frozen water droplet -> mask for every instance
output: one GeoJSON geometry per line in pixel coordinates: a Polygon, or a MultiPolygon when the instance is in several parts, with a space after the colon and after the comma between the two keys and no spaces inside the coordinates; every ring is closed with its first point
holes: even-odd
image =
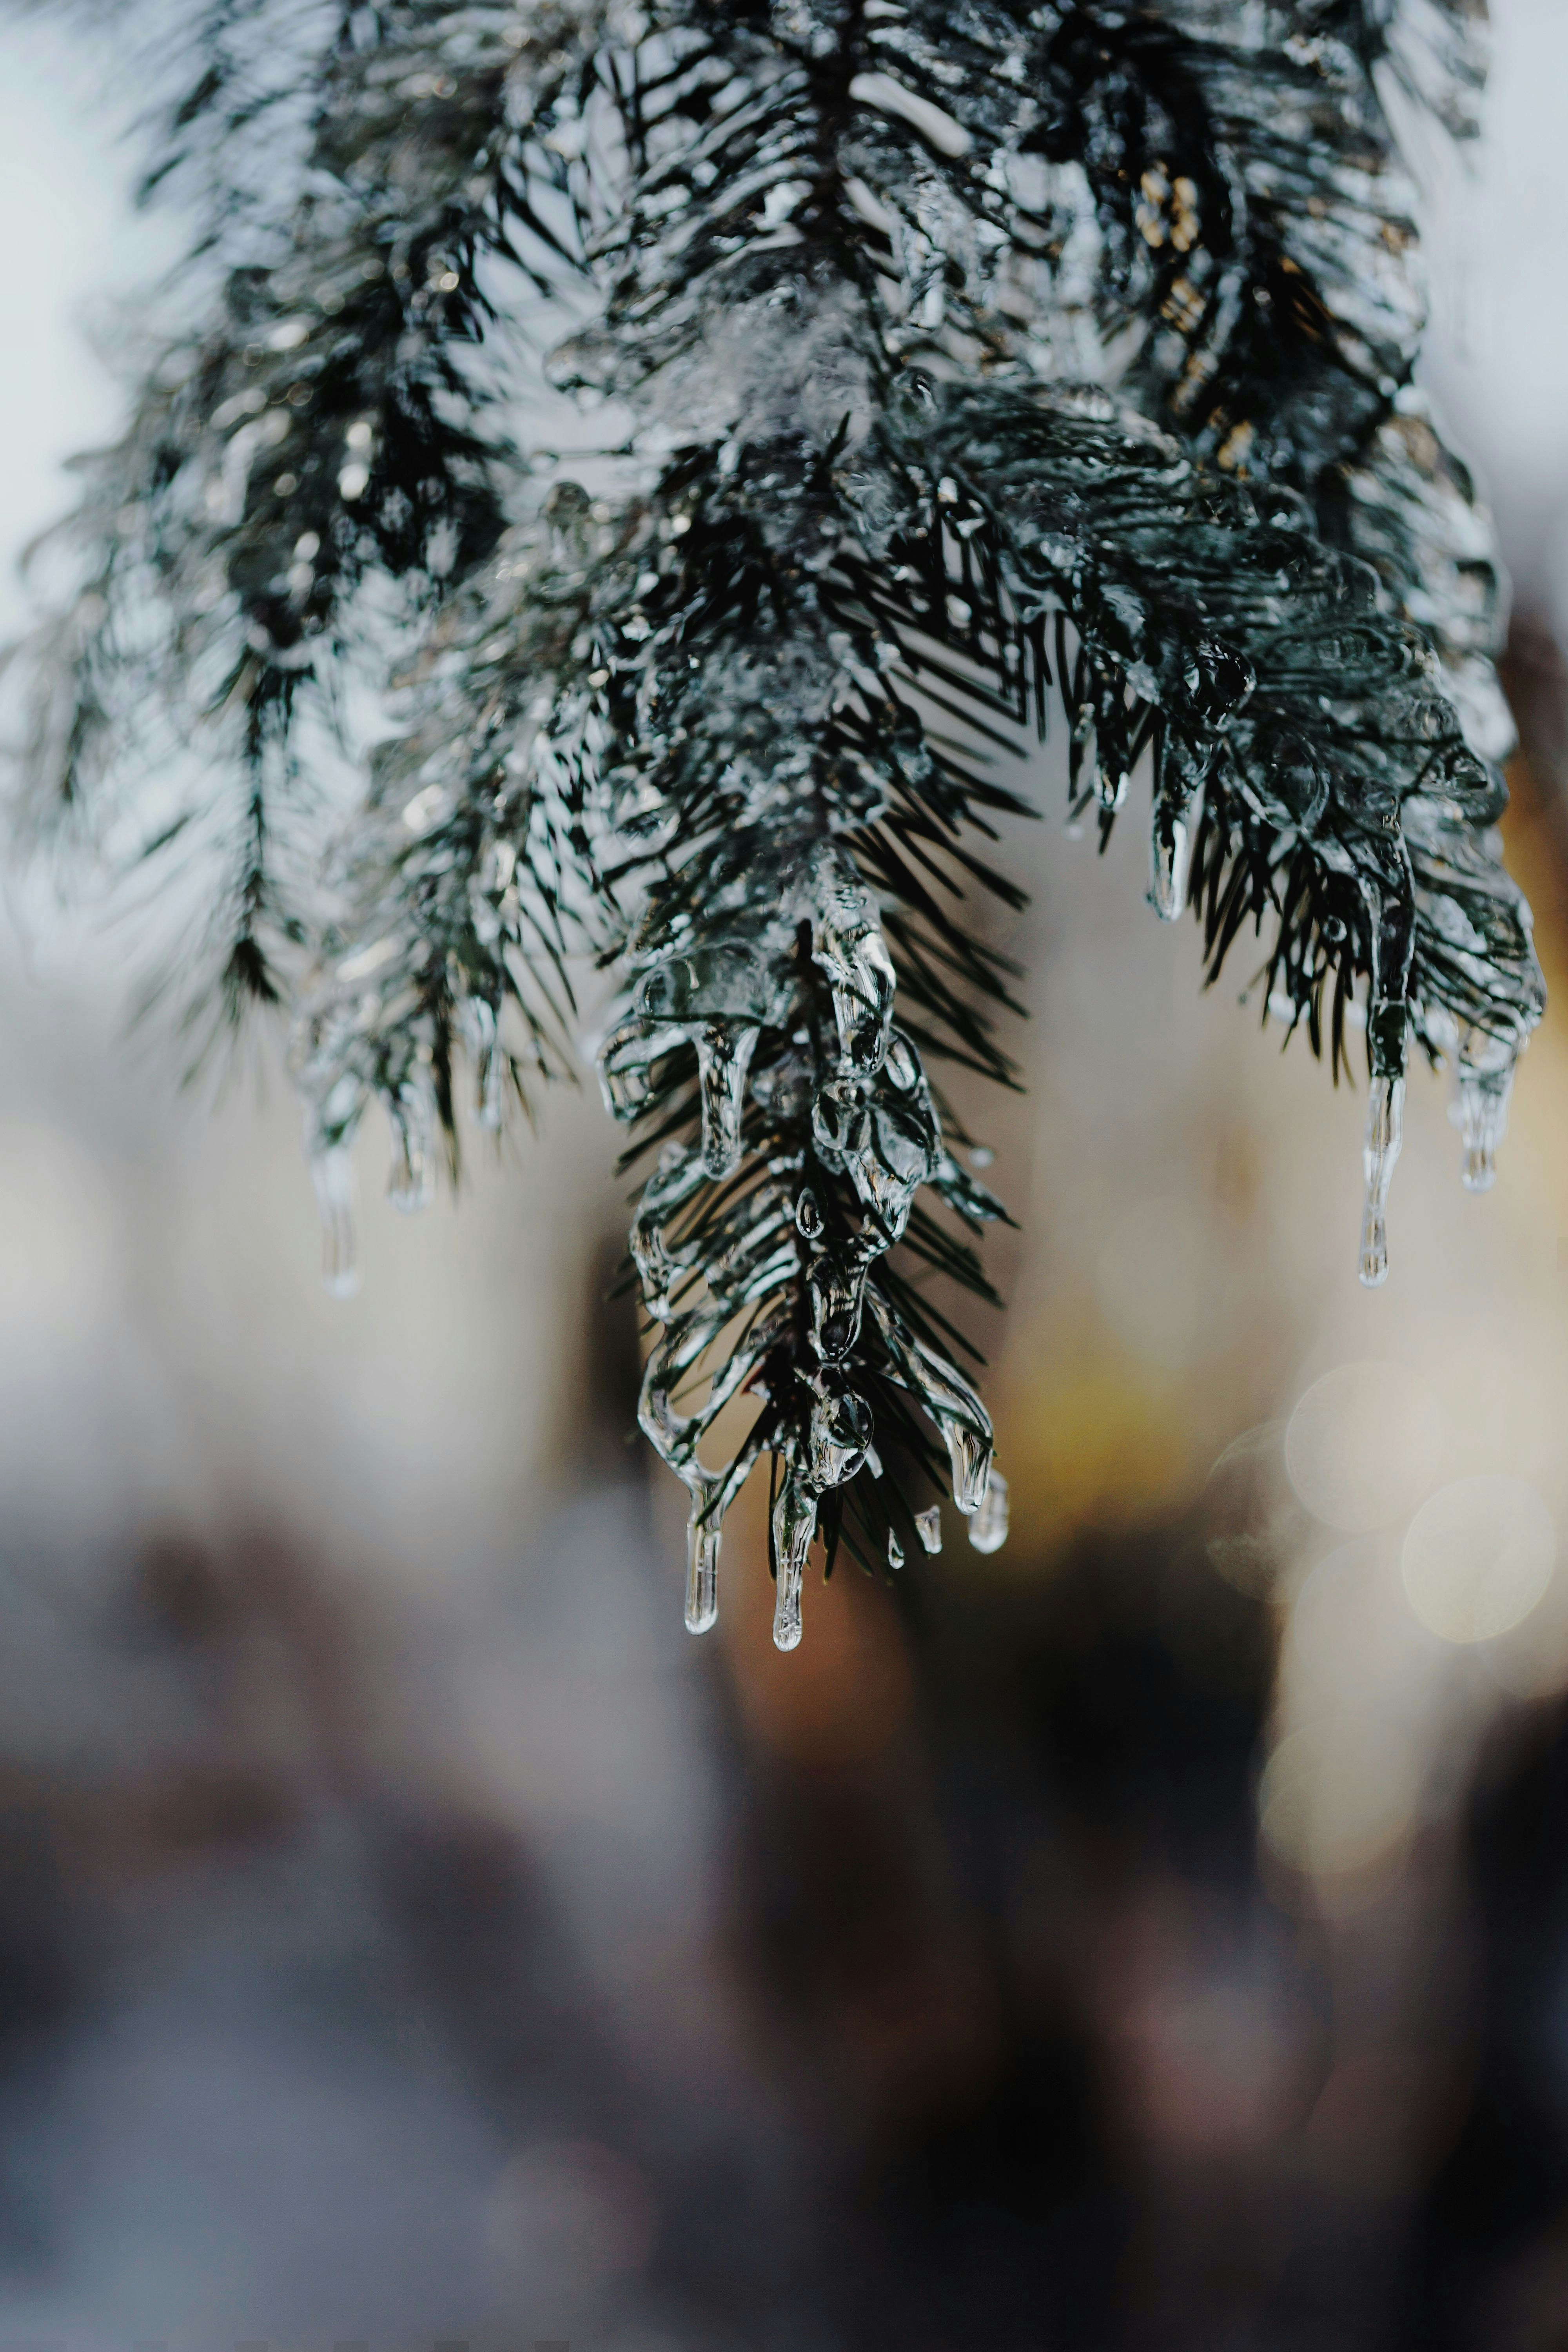
{"type": "Polygon", "coordinates": [[[992,1553],[1001,1549],[1007,1538],[1009,1520],[1008,1481],[992,1465],[984,1496],[969,1523],[969,1542],[980,1553],[992,1553]]]}
{"type": "Polygon", "coordinates": [[[322,1223],[322,1277],[325,1289],[335,1297],[353,1297],[359,1287],[353,1214],[354,1190],[352,1151],[346,1144],[325,1147],[311,1156],[310,1171],[322,1223]]]}
{"type": "Polygon", "coordinates": [[[948,1447],[953,1499],[958,1510],[968,1517],[978,1512],[984,1499],[991,1455],[990,1436],[973,1426],[963,1415],[945,1411],[932,1411],[948,1447]]]}
{"type": "Polygon", "coordinates": [[[1149,898],[1163,920],[1173,921],[1179,919],[1185,902],[1191,850],[1191,832],[1186,817],[1163,803],[1155,807],[1152,842],[1152,878],[1149,898]]]}
{"type": "Polygon", "coordinates": [[[394,1206],[407,1213],[427,1207],[434,1188],[430,1145],[434,1122],[434,1107],[426,1088],[416,1083],[404,1086],[386,1104],[392,1133],[392,1159],[386,1194],[394,1206]]]}
{"type": "Polygon", "coordinates": [[[1367,1287],[1379,1286],[1386,1278],[1388,1268],[1385,1209],[1392,1175],[1401,1150],[1405,1086],[1404,1077],[1377,1076],[1370,1085],[1363,1156],[1365,1199],[1361,1243],[1360,1280],[1367,1287]]]}
{"type": "Polygon", "coordinates": [[[773,1506],[773,1527],[777,1578],[773,1637],[776,1647],[784,1653],[796,1648],[802,1638],[802,1591],[805,1564],[816,1527],[816,1501],[803,1479],[792,1469],[787,1475],[773,1506]]]}
{"type": "Polygon", "coordinates": [[[914,1515],[914,1524],[921,1544],[928,1555],[940,1554],[942,1547],[941,1507],[934,1505],[914,1515]]]}
{"type": "Polygon", "coordinates": [[[694,1033],[699,1066],[702,1160],[709,1173],[717,1180],[732,1172],[742,1156],[742,1130],[746,1072],[761,1032],[756,1025],[714,1021],[702,1024],[694,1033]]]}
{"type": "Polygon", "coordinates": [[[703,1518],[701,1500],[694,1496],[688,1526],[688,1571],[685,1611],[686,1629],[695,1636],[711,1629],[717,1621],[718,1608],[717,1580],[722,1530],[716,1517],[703,1518]]]}
{"type": "Polygon", "coordinates": [[[1513,1074],[1511,1063],[1497,1070],[1460,1067],[1458,1108],[1463,1148],[1462,1181],[1466,1190],[1477,1193],[1489,1190],[1496,1180],[1496,1150],[1505,1131],[1513,1074]]]}
{"type": "Polygon", "coordinates": [[[901,1544],[896,1533],[889,1529],[887,1547],[887,1556],[889,1569],[896,1571],[903,1566],[905,1557],[901,1544]]]}

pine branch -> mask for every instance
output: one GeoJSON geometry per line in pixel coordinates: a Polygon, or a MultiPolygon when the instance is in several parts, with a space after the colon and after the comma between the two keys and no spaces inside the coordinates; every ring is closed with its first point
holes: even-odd
{"type": "Polygon", "coordinates": [[[564,1060],[575,966],[588,955],[617,972],[599,1069],[644,1180],[631,1250],[653,1334],[640,1419],[691,1495],[687,1622],[711,1624],[723,1512],[766,1451],[778,1643],[795,1645],[810,1545],[889,1569],[941,1541],[935,1495],[949,1487],[981,1550],[1003,1540],[1007,1503],[984,1405],[951,1357],[974,1351],[930,1292],[945,1283],[995,1304],[972,1236],[1003,1212],[953,1156],[929,1065],[1015,1082],[996,1020],[1020,1009],[1008,961],[974,931],[974,898],[1021,904],[998,844],[1026,807],[994,766],[1065,721],[1070,809],[1110,831],[1145,767],[1152,782],[1152,901],[1198,917],[1210,980],[1249,937],[1266,1003],[1341,1071],[1352,1021],[1364,1025],[1371,1071],[1362,1278],[1381,1280],[1409,1040],[1458,1065],[1468,1183],[1488,1183],[1516,1057],[1542,1008],[1527,915],[1495,848],[1507,729],[1491,671],[1499,594],[1483,518],[1410,384],[1422,308],[1409,263],[1414,199],[1384,98],[1465,134],[1478,82],[1468,0],[1283,0],[1241,12],[1213,0],[923,0],[512,9],[466,0],[330,11],[304,78],[265,68],[235,12],[213,5],[200,73],[167,131],[163,170],[215,170],[223,295],[204,338],[156,364],[127,440],[92,475],[89,582],[42,677],[33,764],[66,802],[113,796],[147,667],[204,709],[238,789],[221,999],[276,992],[313,948],[298,1052],[333,1283],[352,1279],[347,1145],[373,1099],[392,1124],[395,1199],[427,1194],[440,1132],[457,1169],[460,1062],[477,1060],[481,1123],[564,1060]],[[336,919],[297,906],[277,871],[278,822],[345,677],[378,659],[396,719],[343,847],[336,919]],[[504,340],[574,311],[551,380],[609,410],[613,444],[544,496],[503,429],[504,340]],[[303,115],[301,173],[282,202],[220,147],[303,115]],[[752,1424],[721,1468],[699,1450],[744,1409],[752,1424]]]}

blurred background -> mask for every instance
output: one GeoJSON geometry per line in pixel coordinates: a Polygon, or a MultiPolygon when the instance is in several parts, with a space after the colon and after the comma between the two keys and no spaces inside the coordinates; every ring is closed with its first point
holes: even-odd
{"type": "MultiPolygon", "coordinates": [[[[982,1331],[1014,1507],[1009,1548],[982,1559],[949,1513],[946,1551],[886,1591],[847,1568],[808,1591],[804,1648],[775,1654],[760,1511],[748,1496],[727,1533],[720,1633],[697,1644],[681,1629],[682,1497],[629,1436],[638,1362],[630,1309],[605,1302],[626,1224],[594,1089],[552,1101],[537,1138],[473,1155],[466,1192],[411,1222],[383,1206],[379,1138],[364,1144],[362,1292],[330,1300],[289,1086],[268,1045],[205,1095],[182,1093],[166,1045],[127,1030],[121,919],[18,893],[0,932],[0,2338],[68,2346],[574,2346],[610,2352],[1225,2352],[1556,2351],[1568,2338],[1568,1037],[1555,1008],[1525,1059],[1496,1192],[1467,1197],[1441,1081],[1415,1079],[1384,1292],[1355,1284],[1362,1102],[1236,1002],[1246,971],[1201,995],[1196,938],[1148,914],[1141,827],[1121,827],[1106,859],[1065,835],[1052,757],[1037,777],[1045,820],[1007,845],[1034,903],[1005,941],[1031,971],[1023,1097],[970,1105],[1021,1226],[992,1255],[1011,1307],[982,1331]]],[[[1523,736],[1508,833],[1558,1006],[1568,983],[1568,256],[1559,192],[1568,35],[1562,0],[1493,0],[1497,66],[1476,177],[1433,184],[1431,389],[1490,495],[1516,587],[1509,677],[1523,736]]],[[[12,552],[68,502],[66,455],[113,429],[119,396],[90,331],[177,249],[174,227],[133,215],[113,64],[41,15],[0,16],[1,547],[12,552]]],[[[0,634],[26,612],[7,570],[0,634]]]]}

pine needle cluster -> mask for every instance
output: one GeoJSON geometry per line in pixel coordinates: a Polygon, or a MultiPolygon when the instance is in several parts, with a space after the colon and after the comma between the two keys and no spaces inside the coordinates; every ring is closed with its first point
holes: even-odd
{"type": "Polygon", "coordinates": [[[1011,1083],[995,1024],[1018,986],[975,917],[976,895],[1018,903],[994,845],[1025,806],[997,756],[1064,729],[1072,814],[1108,831],[1148,780],[1153,908],[1198,917],[1211,978],[1240,937],[1260,938],[1262,997],[1339,1070],[1358,1025],[1371,1068],[1362,1279],[1379,1281],[1410,1047],[1456,1069],[1468,1183],[1489,1183],[1515,1060],[1542,1007],[1527,912],[1498,856],[1509,724],[1491,667],[1500,601],[1484,518],[1411,379],[1423,318],[1410,184],[1394,129],[1472,130],[1483,26],[1472,0],[201,0],[192,30],[201,69],[160,125],[153,184],[200,191],[199,312],[149,359],[124,438],[93,461],[71,530],[80,592],[28,650],[30,807],[59,815],[120,806],[176,753],[198,755],[187,805],[143,847],[172,862],[193,827],[226,850],[192,1001],[230,1018],[248,1001],[289,1002],[333,1285],[352,1281],[349,1148],[373,1103],[391,1122],[394,1198],[417,1206],[456,1141],[464,1067],[491,1128],[574,1050],[576,975],[594,959],[616,976],[598,1066],[643,1180],[630,1246],[653,1333],[640,1419],[691,1495],[687,1622],[713,1622],[723,1513],[766,1454],[780,1646],[796,1643],[810,1545],[889,1568],[937,1543],[947,1490],[984,1550],[1006,1534],[988,1418],[925,1275],[991,1297],[975,1243],[1002,1209],[970,1172],[933,1073],[956,1065],[1011,1083]],[[327,893],[297,849],[313,752],[368,690],[384,714],[327,893]],[[605,429],[576,459],[525,454],[530,399],[545,380],[605,429]],[[700,1449],[737,1399],[753,1417],[722,1467],[700,1449]]]}

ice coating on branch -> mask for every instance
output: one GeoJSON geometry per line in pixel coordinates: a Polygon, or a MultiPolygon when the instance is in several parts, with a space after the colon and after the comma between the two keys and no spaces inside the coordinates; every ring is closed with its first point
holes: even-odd
{"type": "MultiPolygon", "coordinates": [[[[634,1017],[646,1026],[642,1043],[652,1045],[666,1038],[691,1043],[697,1053],[703,1164],[715,1179],[730,1174],[740,1160],[747,1071],[765,1017],[774,1011],[779,987],[763,961],[743,947],[726,945],[696,950],[655,965],[644,974],[635,995],[634,1017]]],[[[614,1071],[617,1077],[634,1064],[636,1046],[624,1031],[617,1033],[614,1071]]],[[[615,1104],[624,1117],[638,1097],[615,1104]]],[[[601,1070],[608,1073],[612,1064],[602,1056],[601,1070]]]]}
{"type": "MultiPolygon", "coordinates": [[[[707,1625],[717,1604],[712,1574],[724,1512],[758,1453],[771,1449],[785,1466],[773,1524],[779,1572],[775,1639],[786,1649],[800,1640],[802,1583],[822,1496],[883,1475],[862,1362],[867,1291],[878,1262],[907,1234],[919,1188],[929,1183],[973,1226],[1001,1213],[998,1203],[951,1158],[914,1042],[894,1025],[896,977],[876,901],[837,843],[808,840],[792,884],[782,877],[747,939],[725,934],[722,905],[705,927],[702,899],[681,908],[679,948],[663,950],[655,901],[637,934],[646,960],[622,1017],[613,1022],[597,1053],[606,1103],[619,1118],[641,1117],[694,1060],[698,1143],[667,1139],[638,1201],[630,1244],[647,1310],[667,1327],[647,1364],[639,1418],[647,1435],[692,1492],[688,1567],[689,1623],[707,1625]],[[725,1405],[744,1388],[763,1402],[750,1438],[727,1467],[715,1473],[698,1461],[697,1444],[725,1405]],[[702,1402],[678,1408],[676,1396],[700,1396],[707,1361],[721,1333],[733,1350],[702,1402]],[[719,1212],[721,1241],[713,1224],[712,1188],[742,1184],[747,1213],[719,1212]],[[805,1318],[765,1310],[795,1284],[804,1290],[805,1318]],[[763,1307],[762,1320],[737,1344],[726,1330],[731,1316],[763,1307]],[[801,1050],[811,1035],[814,1019],[827,1051],[815,1063],[801,1050]]],[[[873,1298],[880,1375],[907,1391],[941,1433],[959,1508],[973,1514],[984,1495],[990,1424],[969,1386],[879,1292],[873,1298]]],[[[879,1539],[889,1568],[903,1553],[889,1526],[879,1539]]]]}
{"type": "Polygon", "coordinates": [[[814,959],[828,976],[840,1049],[850,1072],[858,1077],[872,1075],[882,1066],[888,1053],[897,979],[869,895],[836,853],[825,849],[814,862],[808,901],[814,959]]]}
{"type": "Polygon", "coordinates": [[[655,1022],[634,1017],[620,1024],[603,1043],[596,1058],[605,1107],[618,1119],[633,1118],[647,1099],[652,1081],[651,1066],[685,1042],[683,1032],[655,1022]]]}
{"type": "Polygon", "coordinates": [[[872,1290],[868,1298],[893,1366],[894,1377],[913,1394],[941,1431],[949,1452],[953,1501],[965,1517],[979,1509],[986,1490],[992,1455],[992,1430],[989,1417],[979,1399],[955,1369],[925,1345],[902,1330],[879,1293],[872,1290]]]}
{"type": "Polygon", "coordinates": [[[731,1173],[742,1157],[742,1123],[747,1070],[760,1034],[755,1026],[710,1021],[697,1027],[693,1038],[698,1056],[701,1127],[701,1155],[706,1172],[716,1179],[731,1173]]]}
{"type": "Polygon", "coordinates": [[[277,267],[235,272],[179,402],[156,385],[94,497],[118,551],[77,623],[85,689],[45,727],[71,806],[90,767],[126,618],[173,599],[165,670],[181,713],[208,674],[232,681],[213,729],[247,795],[234,973],[265,996],[269,955],[298,937],[271,852],[304,712],[325,707],[337,652],[397,604],[394,732],[376,748],[300,1056],[331,1262],[348,1262],[342,1153],[370,1101],[392,1120],[395,1198],[422,1202],[454,1102],[496,1126],[570,1009],[580,950],[616,973],[599,1076],[643,1181],[630,1246],[654,1330],[639,1417],[692,1498],[691,1615],[710,1623],[722,1514],[763,1453],[784,1481],[781,1604],[798,1594],[812,1529],[877,1569],[940,1537],[940,1513],[914,1504],[947,1478],[978,1547],[1006,1521],[984,1408],[952,1362],[931,1272],[988,1296],[969,1237],[1001,1212],[942,1143],[939,1056],[1006,1077],[989,1024],[1012,985],[960,894],[1014,894],[1005,756],[1061,718],[1075,822],[1151,824],[1149,897],[1162,919],[1195,915],[1209,971],[1261,931],[1268,1000],[1337,1066],[1363,1025],[1373,1076],[1367,1263],[1379,1268],[1409,1041],[1455,1062],[1467,1184],[1489,1182],[1517,1055],[1541,1009],[1540,973],[1495,835],[1509,728],[1491,668],[1501,610],[1487,522],[1410,379],[1423,300],[1412,257],[1413,195],[1380,95],[1394,80],[1460,127],[1474,80],[1472,0],[1152,0],[1144,6],[797,0],[739,10],[671,0],[610,9],[376,10],[333,53],[305,194],[266,215],[277,267]],[[518,467],[464,373],[488,303],[478,278],[522,243],[553,285],[540,221],[589,239],[560,262],[580,324],[550,372],[608,404],[617,441],[573,479],[518,467]]]}

